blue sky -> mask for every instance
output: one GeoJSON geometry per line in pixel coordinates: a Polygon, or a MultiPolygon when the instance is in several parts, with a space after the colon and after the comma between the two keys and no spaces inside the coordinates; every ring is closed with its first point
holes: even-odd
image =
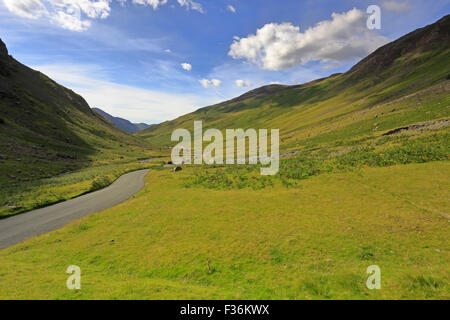
{"type": "Polygon", "coordinates": [[[344,71],[376,48],[413,30],[434,22],[450,12],[450,0],[421,1],[417,0],[355,1],[299,0],[105,0],[0,0],[0,37],[7,45],[11,54],[21,62],[45,73],[83,96],[92,107],[99,107],[112,114],[135,121],[153,123],[172,119],[205,106],[232,98],[254,88],[271,83],[296,84],[344,71]],[[369,30],[366,26],[367,15],[366,10],[369,5],[378,5],[381,9],[381,30],[369,30]]]}

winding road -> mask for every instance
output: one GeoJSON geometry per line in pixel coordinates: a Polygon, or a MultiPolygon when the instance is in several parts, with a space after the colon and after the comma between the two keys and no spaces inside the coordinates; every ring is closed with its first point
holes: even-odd
{"type": "Polygon", "coordinates": [[[43,234],[58,229],[71,222],[90,214],[104,210],[112,207],[127,200],[142,189],[145,185],[145,177],[149,171],[149,169],[132,172],[119,177],[114,183],[103,189],[63,202],[47,207],[35,210],[0,220],[0,249],[14,245],[26,239],[43,234]]]}

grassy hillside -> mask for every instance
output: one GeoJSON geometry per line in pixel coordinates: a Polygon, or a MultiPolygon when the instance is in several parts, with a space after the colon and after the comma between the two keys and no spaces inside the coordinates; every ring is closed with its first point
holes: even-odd
{"type": "MultiPolygon", "coordinates": [[[[91,110],[84,99],[72,91],[58,84],[46,76],[19,63],[9,55],[6,47],[0,39],[0,189],[0,215],[11,214],[28,209],[34,206],[40,206],[87,191],[74,185],[70,192],[59,193],[55,190],[45,195],[29,194],[36,191],[43,192],[37,186],[48,185],[45,179],[52,178],[53,182],[68,179],[56,179],[64,173],[72,181],[71,172],[89,169],[92,176],[103,174],[105,170],[101,169],[105,164],[119,172],[124,171],[119,168],[128,163],[137,162],[138,158],[148,157],[151,152],[145,142],[118,129],[108,121],[91,110]]],[[[108,171],[107,175],[112,175],[114,171],[108,171]]]]}
{"type": "Polygon", "coordinates": [[[216,105],[200,109],[177,119],[160,124],[138,133],[139,136],[162,146],[174,145],[170,140],[171,132],[177,128],[193,129],[193,120],[203,120],[205,128],[276,128],[280,129],[282,148],[286,150],[300,150],[340,143],[343,139],[379,136],[388,130],[425,121],[448,118],[450,101],[450,16],[446,16],[434,24],[415,31],[379,49],[356,65],[348,72],[302,85],[290,86],[273,85],[255,90],[235,99],[216,105]]]}

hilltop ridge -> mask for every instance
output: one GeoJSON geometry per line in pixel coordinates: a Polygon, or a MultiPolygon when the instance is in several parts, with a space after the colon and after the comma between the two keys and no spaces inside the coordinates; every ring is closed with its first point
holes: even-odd
{"type": "Polygon", "coordinates": [[[424,52],[436,49],[443,50],[450,47],[450,14],[443,17],[435,23],[429,25],[411,32],[402,37],[379,48],[351,68],[347,73],[350,75],[355,75],[356,73],[379,72],[384,70],[394,63],[395,60],[412,52],[420,51],[424,52]]]}

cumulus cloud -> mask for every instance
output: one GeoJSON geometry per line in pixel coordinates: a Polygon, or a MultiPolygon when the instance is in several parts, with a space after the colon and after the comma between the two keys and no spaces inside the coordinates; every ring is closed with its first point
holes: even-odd
{"type": "Polygon", "coordinates": [[[188,63],[182,63],[181,65],[183,69],[187,71],[191,71],[192,69],[192,65],[188,63]]]}
{"type": "Polygon", "coordinates": [[[233,13],[237,12],[236,11],[236,10],[232,5],[228,5],[227,8],[227,10],[233,13]]]}
{"type": "Polygon", "coordinates": [[[252,86],[252,83],[250,81],[246,80],[236,80],[235,83],[237,87],[248,87],[252,86]]]}
{"type": "Polygon", "coordinates": [[[229,55],[235,59],[245,59],[267,70],[280,70],[289,68],[295,65],[303,65],[310,61],[335,62],[342,62],[351,60],[355,58],[361,58],[372,52],[377,48],[388,42],[387,38],[376,34],[366,28],[366,14],[357,8],[344,13],[333,13],[331,20],[322,21],[302,32],[299,27],[288,23],[271,23],[264,26],[254,34],[234,41],[230,47],[229,55]]]}
{"type": "MultiPolygon", "coordinates": [[[[86,31],[91,25],[93,19],[105,19],[110,15],[111,9],[110,5],[112,1],[116,1],[124,7],[128,0],[2,0],[9,11],[23,18],[33,19],[44,18],[61,27],[73,31],[86,31]]],[[[131,4],[138,5],[149,6],[155,10],[168,3],[168,0],[130,0],[131,4]]],[[[192,0],[177,0],[180,6],[185,7],[189,10],[195,10],[204,13],[202,5],[192,0]]]]}
{"type": "Polygon", "coordinates": [[[413,8],[411,4],[408,3],[408,1],[402,1],[404,2],[398,1],[383,1],[381,5],[382,5],[383,8],[389,11],[400,12],[405,12],[409,11],[413,8]]]}
{"type": "Polygon", "coordinates": [[[199,81],[204,88],[214,87],[218,87],[222,85],[222,82],[220,80],[216,79],[209,80],[207,79],[201,79],[199,81]]]}

